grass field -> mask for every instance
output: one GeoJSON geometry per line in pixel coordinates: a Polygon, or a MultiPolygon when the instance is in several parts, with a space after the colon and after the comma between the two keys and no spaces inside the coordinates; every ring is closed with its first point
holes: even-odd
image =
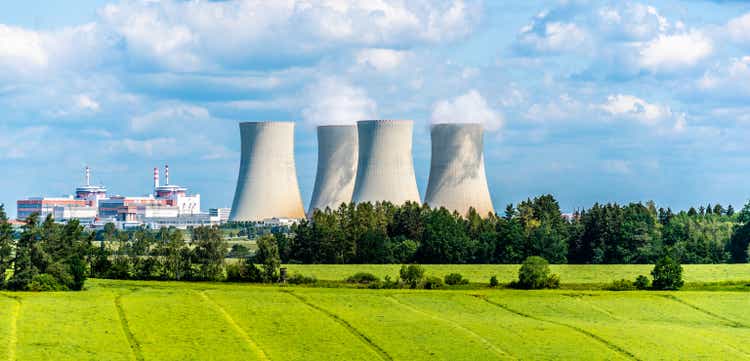
{"type": "MultiPolygon", "coordinates": [[[[624,279],[634,280],[638,275],[649,275],[654,265],[550,265],[551,272],[559,274],[562,283],[573,284],[597,284],[610,283],[615,280],[624,279]]],[[[304,265],[292,264],[286,266],[290,273],[299,273],[310,276],[314,276],[320,280],[342,280],[357,272],[370,272],[382,278],[388,275],[395,279],[399,273],[400,265],[304,265]]],[[[487,283],[492,275],[496,275],[500,282],[507,283],[517,278],[518,270],[520,265],[483,265],[423,265],[427,274],[442,277],[449,273],[456,272],[461,274],[472,282],[487,283]]],[[[750,264],[707,264],[705,265],[683,265],[684,271],[683,277],[686,283],[735,282],[746,281],[750,284],[750,264]]]]}
{"type": "Polygon", "coordinates": [[[750,294],[745,292],[716,292],[688,291],[672,292],[538,291],[495,290],[489,289],[428,291],[420,290],[379,290],[289,287],[234,284],[89,280],[85,292],[47,293],[0,293],[0,360],[454,360],[573,359],[577,360],[626,359],[682,359],[741,360],[750,358],[750,294]]]}

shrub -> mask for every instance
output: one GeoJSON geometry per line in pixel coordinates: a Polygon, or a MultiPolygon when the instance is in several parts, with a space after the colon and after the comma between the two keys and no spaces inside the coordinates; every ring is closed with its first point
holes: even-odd
{"type": "Polygon", "coordinates": [[[449,285],[461,285],[468,284],[469,280],[464,278],[461,274],[456,273],[447,274],[444,278],[445,283],[449,285]]]}
{"type": "Polygon", "coordinates": [[[653,281],[652,285],[654,289],[661,290],[677,290],[682,287],[684,283],[682,279],[682,266],[677,262],[673,260],[668,255],[658,260],[651,273],[653,277],[653,281]]]}
{"type": "Polygon", "coordinates": [[[346,282],[350,283],[354,283],[365,284],[375,283],[379,281],[378,277],[371,273],[363,272],[358,272],[351,276],[346,279],[346,282]]]}
{"type": "Polygon", "coordinates": [[[263,281],[263,276],[260,269],[254,265],[250,259],[246,259],[238,264],[227,264],[226,269],[227,276],[226,280],[230,282],[248,282],[259,283],[263,281]]]}
{"type": "Polygon", "coordinates": [[[544,258],[536,256],[529,256],[523,263],[519,270],[519,276],[518,281],[511,282],[511,286],[515,288],[528,289],[559,288],[560,281],[559,276],[555,275],[550,276],[549,264],[544,258]]]}
{"type": "Polygon", "coordinates": [[[296,285],[303,284],[314,284],[318,281],[317,280],[314,276],[303,276],[305,275],[295,273],[290,277],[287,279],[287,283],[296,285]]]}
{"type": "Polygon", "coordinates": [[[650,288],[651,286],[651,282],[649,278],[647,276],[643,275],[639,275],[636,279],[634,283],[635,288],[639,290],[645,290],[650,288]]]}
{"type": "Polygon", "coordinates": [[[619,280],[616,280],[612,282],[613,283],[604,288],[611,291],[622,291],[635,290],[636,288],[633,282],[629,280],[623,279],[619,280]]]}
{"type": "Polygon", "coordinates": [[[49,274],[43,273],[45,274],[38,274],[32,277],[32,279],[27,288],[31,291],[39,292],[48,291],[64,291],[68,288],[59,283],[57,279],[53,276],[49,274]]]}
{"type": "Polygon", "coordinates": [[[433,276],[429,276],[425,278],[421,285],[422,286],[421,288],[429,290],[443,288],[444,284],[443,279],[433,276]]]}
{"type": "Polygon", "coordinates": [[[417,286],[424,277],[424,269],[420,265],[414,264],[409,265],[402,265],[400,272],[400,276],[401,280],[405,283],[411,288],[416,288],[417,286]]]}
{"type": "Polygon", "coordinates": [[[495,287],[499,286],[499,282],[497,278],[498,277],[494,275],[490,277],[489,286],[494,288],[495,287]]]}

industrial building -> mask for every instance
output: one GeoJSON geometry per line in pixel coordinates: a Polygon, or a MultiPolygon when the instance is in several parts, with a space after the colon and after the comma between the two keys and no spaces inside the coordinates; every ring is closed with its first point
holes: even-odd
{"type": "Polygon", "coordinates": [[[308,215],[312,215],[313,211],[317,209],[323,210],[327,208],[336,209],[343,203],[351,202],[357,172],[358,152],[358,139],[356,125],[328,125],[317,127],[318,150],[317,169],[315,183],[310,204],[308,210],[308,215]]]}
{"type": "Polygon", "coordinates": [[[486,178],[483,151],[483,125],[478,124],[434,124],[431,129],[431,164],[427,188],[425,196],[425,203],[436,208],[442,207],[465,216],[472,207],[482,216],[486,216],[494,211],[486,178]]]}
{"type": "Polygon", "coordinates": [[[366,120],[357,122],[358,138],[358,159],[357,174],[352,199],[353,203],[388,201],[397,205],[410,201],[420,203],[420,196],[417,186],[413,164],[412,149],[412,142],[413,122],[406,120],[366,120]]]}
{"type": "Polygon", "coordinates": [[[18,209],[17,216],[18,220],[24,220],[33,213],[39,213],[42,219],[51,214],[57,222],[62,222],[77,219],[83,224],[94,228],[101,227],[107,223],[113,223],[119,228],[130,228],[144,226],[155,228],[173,226],[179,228],[186,228],[190,226],[218,224],[226,222],[227,209],[216,209],[214,214],[200,212],[200,194],[190,195],[187,188],[169,183],[169,167],[165,165],[165,185],[160,185],[158,168],[154,168],[153,178],[154,184],[153,192],[145,196],[130,196],[108,195],[106,187],[99,185],[92,185],[90,181],[90,167],[85,167],[85,185],[76,187],[75,196],[59,197],[34,197],[17,201],[18,209]]]}
{"type": "Polygon", "coordinates": [[[305,217],[304,210],[298,185],[294,153],[294,122],[244,122],[240,124],[241,146],[241,160],[230,220],[235,221],[253,221],[257,222],[273,218],[282,218],[299,219],[305,217]]]}

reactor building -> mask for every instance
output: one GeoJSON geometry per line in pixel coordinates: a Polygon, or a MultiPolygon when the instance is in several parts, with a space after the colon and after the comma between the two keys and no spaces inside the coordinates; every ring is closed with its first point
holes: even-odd
{"type": "Polygon", "coordinates": [[[483,126],[478,123],[473,124],[434,124],[431,129],[432,150],[430,171],[425,198],[425,203],[436,208],[444,207],[465,216],[471,206],[483,217],[494,211],[489,191],[485,173],[483,150],[483,126]]]}
{"type": "Polygon", "coordinates": [[[294,152],[294,122],[244,122],[240,124],[241,144],[241,160],[232,209],[229,217],[230,221],[261,221],[273,218],[281,218],[300,219],[305,217],[297,179],[294,152]]]}
{"type": "Polygon", "coordinates": [[[420,198],[413,165],[412,148],[412,142],[413,122],[406,120],[365,120],[357,122],[358,140],[359,146],[357,172],[352,199],[354,203],[387,201],[399,206],[407,201],[420,202],[420,198]]]}
{"type": "Polygon", "coordinates": [[[357,127],[353,125],[327,125],[317,127],[318,147],[317,169],[314,189],[308,211],[310,217],[316,209],[323,210],[327,208],[336,209],[343,203],[351,203],[357,173],[358,151],[358,142],[357,127]]]}

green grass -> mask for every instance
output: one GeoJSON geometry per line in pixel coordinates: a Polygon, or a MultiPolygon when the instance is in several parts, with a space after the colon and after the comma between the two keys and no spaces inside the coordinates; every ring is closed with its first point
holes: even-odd
{"type": "MultiPolygon", "coordinates": [[[[633,280],[641,274],[650,276],[653,265],[551,265],[551,272],[559,274],[563,283],[572,284],[598,284],[609,283],[614,280],[625,279],[633,280]]],[[[286,266],[290,273],[299,273],[316,277],[320,280],[341,280],[358,272],[370,272],[382,278],[388,275],[395,279],[399,274],[400,265],[305,265],[291,264],[286,266]]],[[[442,277],[447,274],[456,272],[461,274],[472,282],[481,283],[487,283],[492,275],[496,275],[501,283],[506,283],[516,279],[519,265],[423,265],[427,274],[442,277]]],[[[746,281],[750,284],[750,264],[709,264],[707,265],[683,265],[684,271],[684,278],[687,283],[736,282],[746,281]]]]}
{"type": "MultiPolygon", "coordinates": [[[[719,291],[626,292],[560,290],[534,291],[479,289],[437,291],[291,287],[234,284],[89,280],[85,292],[47,293],[22,293],[0,292],[0,360],[394,360],[605,360],[630,359],[741,360],[750,358],[750,297],[748,293],[719,291]]],[[[441,266],[443,271],[456,268],[441,266]]]]}

